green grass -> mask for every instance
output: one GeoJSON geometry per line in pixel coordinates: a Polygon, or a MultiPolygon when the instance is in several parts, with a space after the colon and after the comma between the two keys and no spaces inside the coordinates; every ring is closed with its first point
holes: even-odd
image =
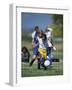
{"type": "Polygon", "coordinates": [[[48,76],[59,75],[63,75],[63,64],[62,60],[59,62],[53,62],[53,64],[51,68],[47,68],[47,70],[44,70],[42,67],[41,70],[38,70],[37,68],[37,64],[35,62],[32,67],[29,67],[29,64],[26,64],[22,63],[22,77],[26,77],[39,76],[48,76]]]}
{"type": "MultiPolygon", "coordinates": [[[[60,42],[56,42],[55,45],[57,49],[56,51],[52,51],[52,53],[54,56],[54,58],[59,58],[60,60],[60,62],[53,62],[52,68],[47,68],[49,69],[45,70],[43,68],[40,70],[37,69],[37,63],[35,62],[32,67],[29,67],[29,64],[22,63],[21,68],[21,75],[22,77],[26,77],[39,76],[48,76],[59,75],[63,75],[63,42],[58,43],[60,42]]],[[[22,46],[26,46],[28,49],[31,55],[30,59],[31,61],[33,51],[32,50],[31,38],[30,38],[27,36],[23,37],[23,39],[21,45],[22,46]]]]}
{"type": "MultiPolygon", "coordinates": [[[[60,62],[53,62],[52,68],[47,68],[49,69],[45,70],[43,68],[40,70],[37,69],[37,62],[34,63],[32,67],[29,67],[29,64],[22,63],[22,77],[26,77],[39,76],[48,76],[59,75],[63,75],[63,52],[61,51],[54,51],[52,52],[54,56],[54,58],[59,58],[60,60],[60,62]]],[[[32,51],[31,49],[30,52],[31,56],[33,52],[32,51]]],[[[30,61],[31,59],[33,57],[30,57],[30,61]]]]}

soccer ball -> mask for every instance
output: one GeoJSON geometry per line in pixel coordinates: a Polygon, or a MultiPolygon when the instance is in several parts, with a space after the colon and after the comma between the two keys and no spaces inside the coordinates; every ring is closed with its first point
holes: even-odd
{"type": "Polygon", "coordinates": [[[50,65],[50,61],[48,60],[47,59],[44,63],[44,64],[46,67],[50,65]]]}

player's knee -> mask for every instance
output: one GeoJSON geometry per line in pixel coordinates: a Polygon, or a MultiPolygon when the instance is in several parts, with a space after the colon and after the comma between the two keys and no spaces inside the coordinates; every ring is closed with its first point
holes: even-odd
{"type": "Polygon", "coordinates": [[[36,55],[33,55],[32,59],[35,59],[36,57],[36,55]]]}

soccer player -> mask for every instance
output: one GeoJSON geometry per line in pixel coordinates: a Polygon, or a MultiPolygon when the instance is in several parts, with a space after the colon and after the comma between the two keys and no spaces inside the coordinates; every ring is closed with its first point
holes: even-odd
{"type": "Polygon", "coordinates": [[[47,68],[44,66],[44,62],[47,58],[46,45],[45,46],[46,40],[46,35],[41,31],[39,34],[38,38],[39,46],[38,50],[40,58],[40,62],[41,64],[44,68],[45,69],[47,68]]]}
{"type": "Polygon", "coordinates": [[[38,69],[40,69],[40,60],[37,58],[38,54],[39,43],[38,42],[38,37],[37,39],[39,32],[39,28],[40,27],[36,26],[34,32],[32,34],[32,42],[33,50],[33,54],[32,59],[29,66],[32,66],[33,62],[37,59],[38,59],[38,69]]]}
{"type": "Polygon", "coordinates": [[[48,42],[47,51],[47,56],[48,56],[50,61],[50,65],[52,65],[52,56],[51,58],[52,54],[51,56],[52,47],[55,51],[56,49],[53,43],[52,38],[52,30],[53,32],[52,28],[48,28],[48,26],[45,31],[45,34],[47,38],[47,44],[48,42]]]}

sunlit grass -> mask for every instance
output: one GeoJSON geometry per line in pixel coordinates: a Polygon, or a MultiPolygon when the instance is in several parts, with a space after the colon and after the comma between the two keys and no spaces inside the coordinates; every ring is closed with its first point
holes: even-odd
{"type": "MultiPolygon", "coordinates": [[[[37,69],[37,62],[34,63],[32,67],[29,67],[29,62],[28,64],[22,63],[21,68],[22,73],[21,71],[21,73],[22,77],[26,77],[39,76],[48,76],[59,75],[63,75],[63,43],[62,42],[58,43],[59,42],[55,43],[55,47],[58,49],[56,51],[52,51],[52,53],[55,59],[56,58],[57,58],[61,61],[59,62],[53,62],[52,68],[47,68],[49,69],[45,70],[43,68],[40,70],[37,69]]],[[[31,39],[31,37],[29,41],[29,38],[25,39],[24,39],[21,44],[22,47],[25,46],[27,47],[29,51],[31,56],[30,55],[30,59],[31,61],[33,52],[32,48],[31,39]]]]}
{"type": "Polygon", "coordinates": [[[53,64],[51,68],[47,68],[47,70],[44,70],[43,68],[40,70],[37,69],[37,64],[34,63],[32,67],[29,67],[29,64],[26,64],[22,63],[22,77],[28,77],[32,76],[30,77],[35,76],[48,76],[59,75],[63,75],[63,62],[61,61],[59,62],[53,62],[53,64]]]}

